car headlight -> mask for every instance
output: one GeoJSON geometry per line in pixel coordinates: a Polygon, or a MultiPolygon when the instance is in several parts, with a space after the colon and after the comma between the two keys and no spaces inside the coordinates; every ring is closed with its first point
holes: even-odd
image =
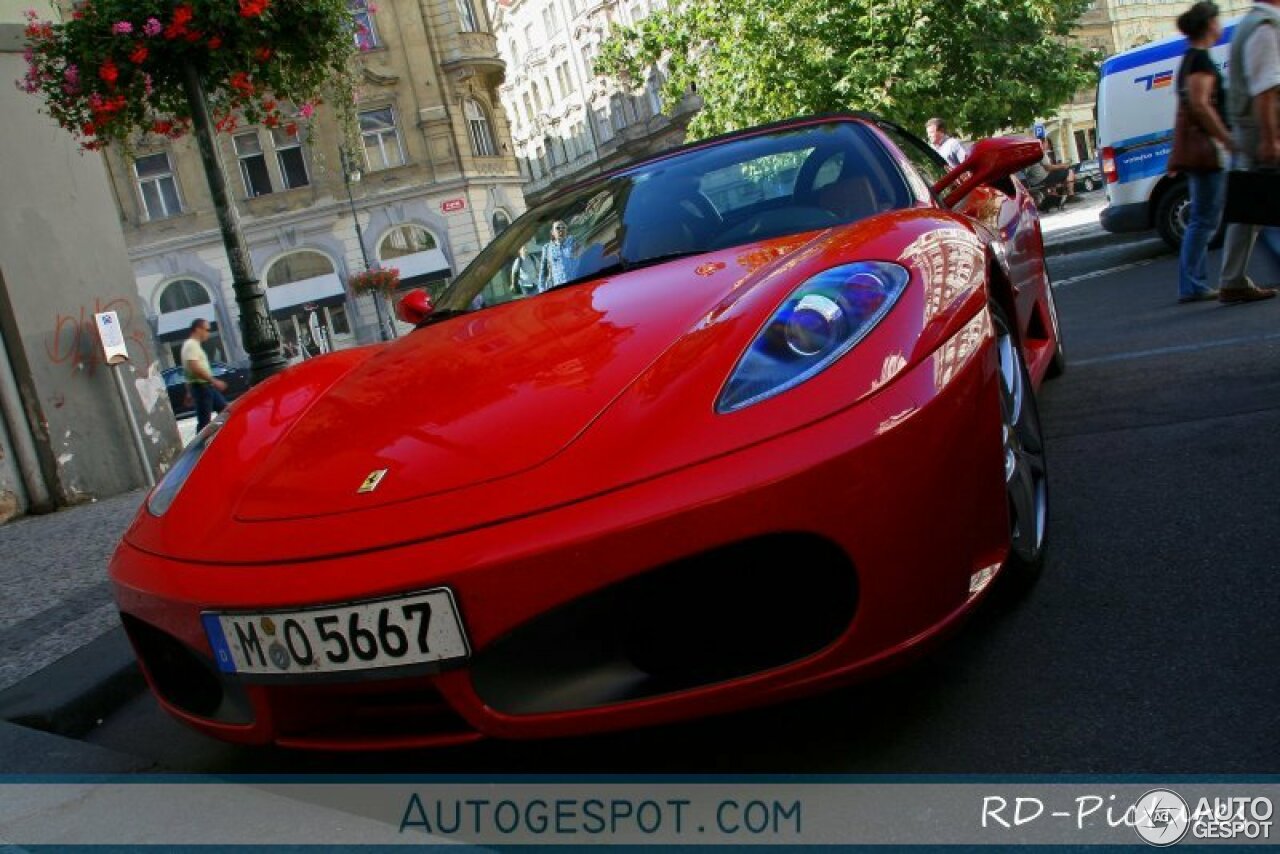
{"type": "Polygon", "coordinates": [[[826,369],[863,339],[890,310],[909,282],[910,274],[903,266],[887,262],[855,262],[826,270],[805,282],[788,296],[735,367],[717,402],[717,412],[726,413],[736,411],[795,387],[826,369]]]}
{"type": "Polygon", "coordinates": [[[153,516],[160,517],[168,510],[203,454],[226,420],[228,413],[225,409],[215,417],[192,441],[179,456],[173,465],[156,486],[147,500],[147,508],[153,516]]]}

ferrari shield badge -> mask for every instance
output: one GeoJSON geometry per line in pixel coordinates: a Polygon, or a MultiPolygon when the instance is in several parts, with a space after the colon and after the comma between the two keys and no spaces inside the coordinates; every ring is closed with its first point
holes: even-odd
{"type": "Polygon", "coordinates": [[[387,473],[388,469],[375,470],[369,473],[357,491],[360,494],[373,492],[379,485],[387,473]]]}

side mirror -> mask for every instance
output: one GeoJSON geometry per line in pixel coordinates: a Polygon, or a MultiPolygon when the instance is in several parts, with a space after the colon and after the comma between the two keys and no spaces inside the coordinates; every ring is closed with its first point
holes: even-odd
{"type": "Polygon", "coordinates": [[[1026,137],[995,137],[981,140],[975,144],[968,158],[961,164],[953,169],[933,186],[934,193],[949,207],[956,205],[976,187],[1003,179],[1040,161],[1044,155],[1041,145],[1037,140],[1026,137]]]}
{"type": "Polygon", "coordinates": [[[408,292],[399,301],[396,308],[396,315],[401,321],[415,326],[430,316],[435,311],[430,295],[422,289],[416,289],[408,292]]]}

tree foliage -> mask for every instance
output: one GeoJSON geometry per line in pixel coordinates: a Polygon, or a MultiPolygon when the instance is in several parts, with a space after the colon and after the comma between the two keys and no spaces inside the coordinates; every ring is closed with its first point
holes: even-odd
{"type": "Polygon", "coordinates": [[[1095,57],[1067,39],[1090,0],[712,0],[682,0],[630,27],[619,27],[602,50],[596,69],[625,83],[641,84],[655,64],[665,69],[664,102],[677,103],[694,88],[705,104],[690,126],[691,139],[797,115],[857,109],[874,111],[918,130],[930,116],[945,116],[951,127],[977,136],[1028,125],[1038,116],[1049,113],[1095,79],[1095,57]]]}

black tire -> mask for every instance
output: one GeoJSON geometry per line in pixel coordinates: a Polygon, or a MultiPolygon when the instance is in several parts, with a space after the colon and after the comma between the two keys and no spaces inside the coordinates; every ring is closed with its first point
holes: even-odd
{"type": "Polygon", "coordinates": [[[996,330],[999,371],[1001,418],[1005,455],[1005,470],[1010,530],[1010,548],[1002,574],[1006,579],[1005,588],[1016,594],[1029,590],[1042,574],[1048,547],[1048,478],[1043,431],[1035,395],[1020,347],[1003,311],[993,303],[990,308],[996,330]]]}
{"type": "Polygon", "coordinates": [[[1164,193],[1156,207],[1154,215],[1154,225],[1161,238],[1175,251],[1180,250],[1183,236],[1185,232],[1190,205],[1189,193],[1186,180],[1179,180],[1164,193]]]}
{"type": "Polygon", "coordinates": [[[1086,177],[1083,182],[1084,190],[1087,192],[1092,192],[1098,189],[1100,185],[1097,179],[1090,177],[1086,177]]]}

